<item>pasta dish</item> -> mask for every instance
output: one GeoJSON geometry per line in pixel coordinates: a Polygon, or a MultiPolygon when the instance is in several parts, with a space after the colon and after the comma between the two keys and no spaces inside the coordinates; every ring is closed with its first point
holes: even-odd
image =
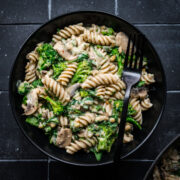
{"type": "MultiPolygon", "coordinates": [[[[38,44],[33,51],[28,53],[26,57],[27,63],[25,70],[25,74],[24,81],[17,81],[18,93],[23,96],[22,105],[26,118],[26,122],[42,130],[49,138],[49,142],[60,148],[64,148],[68,154],[73,154],[80,150],[94,153],[97,160],[100,160],[103,152],[110,152],[112,146],[116,139],[118,131],[118,124],[121,120],[121,115],[126,86],[122,79],[123,65],[127,46],[128,38],[126,34],[122,32],[115,32],[112,28],[104,26],[99,26],[94,24],[86,27],[81,23],[72,25],[62,29],[58,29],[56,34],[53,35],[51,42],[42,42],[38,44]]],[[[155,82],[154,75],[148,71],[148,60],[144,56],[141,78],[137,85],[132,89],[125,128],[124,143],[128,143],[134,140],[132,132],[134,128],[141,130],[143,121],[142,112],[147,110],[153,106],[148,95],[148,86],[155,82]]]]}

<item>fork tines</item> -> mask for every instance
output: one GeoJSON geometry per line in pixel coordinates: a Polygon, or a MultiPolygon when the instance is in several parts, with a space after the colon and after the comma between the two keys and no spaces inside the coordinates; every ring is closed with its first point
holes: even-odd
{"type": "Polygon", "coordinates": [[[140,34],[131,34],[129,37],[127,48],[125,59],[124,66],[125,69],[135,70],[139,70],[138,71],[142,69],[143,59],[144,40],[144,36],[140,34]]]}

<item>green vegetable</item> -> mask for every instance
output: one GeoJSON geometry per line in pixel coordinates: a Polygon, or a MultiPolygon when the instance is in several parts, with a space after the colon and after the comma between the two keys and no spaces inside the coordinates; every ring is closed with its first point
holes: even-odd
{"type": "Polygon", "coordinates": [[[98,162],[99,161],[100,161],[102,157],[103,153],[104,152],[98,152],[97,153],[96,148],[92,147],[91,149],[90,147],[90,151],[93,152],[98,162]]]}
{"type": "Polygon", "coordinates": [[[53,48],[51,44],[44,43],[46,44],[43,44],[37,48],[37,51],[39,55],[38,64],[38,70],[40,70],[40,71],[45,69],[49,67],[54,63],[56,62],[54,61],[62,61],[63,59],[53,48]]]}
{"type": "Polygon", "coordinates": [[[112,145],[114,142],[117,136],[117,130],[118,124],[116,123],[112,123],[108,121],[104,121],[102,122],[101,122],[97,124],[92,124],[88,126],[88,131],[92,132],[92,133],[97,135],[98,143],[96,146],[96,151],[98,152],[105,151],[110,152],[112,145]]]}
{"type": "Polygon", "coordinates": [[[27,82],[21,82],[18,87],[18,92],[20,95],[24,95],[28,93],[32,88],[32,86],[27,82]]]}
{"type": "Polygon", "coordinates": [[[110,56],[116,55],[114,56],[116,56],[116,60],[118,64],[118,74],[121,78],[122,75],[123,69],[124,64],[123,66],[123,59],[125,58],[125,54],[123,53],[120,54],[118,50],[118,47],[114,47],[116,48],[111,49],[110,56]]]}
{"type": "Polygon", "coordinates": [[[43,98],[51,104],[53,111],[55,115],[59,115],[62,114],[64,108],[63,107],[62,103],[60,101],[56,101],[52,99],[48,96],[40,96],[43,98]]]}
{"type": "Polygon", "coordinates": [[[81,90],[80,91],[80,95],[81,97],[85,97],[89,96],[89,92],[83,89],[81,90]]]}
{"type": "Polygon", "coordinates": [[[63,71],[67,68],[67,64],[64,62],[59,62],[57,63],[52,65],[53,69],[53,78],[56,79],[57,79],[62,72],[63,71]]]}
{"type": "Polygon", "coordinates": [[[126,120],[127,122],[131,123],[137,127],[137,128],[141,130],[142,128],[140,124],[135,120],[131,117],[127,117],[126,120]]]}
{"type": "Polygon", "coordinates": [[[135,86],[137,87],[141,87],[145,85],[145,81],[139,81],[137,85],[135,86]]]}
{"type": "Polygon", "coordinates": [[[38,127],[39,123],[39,119],[33,116],[29,117],[27,117],[26,120],[26,122],[32,125],[33,126],[38,127]]]}
{"type": "Polygon", "coordinates": [[[98,138],[99,142],[98,140],[97,150],[98,152],[101,151],[105,151],[110,152],[111,150],[112,145],[114,142],[116,138],[117,134],[117,128],[118,124],[116,123],[112,123],[104,121],[104,122],[98,125],[100,129],[98,138]]]}
{"type": "Polygon", "coordinates": [[[76,73],[74,75],[71,81],[71,84],[77,83],[81,83],[84,82],[91,72],[92,68],[92,64],[91,62],[87,60],[82,60],[84,61],[79,62],[76,73]]]}
{"type": "Polygon", "coordinates": [[[94,48],[94,47],[93,45],[93,49],[97,56],[104,58],[102,57],[104,57],[99,51],[94,48]]]}
{"type": "Polygon", "coordinates": [[[49,119],[48,119],[47,123],[51,123],[50,122],[57,124],[59,123],[59,121],[57,117],[53,117],[49,119]]]}
{"type": "Polygon", "coordinates": [[[22,102],[22,104],[25,104],[26,106],[27,102],[27,96],[24,96],[22,102]]]}
{"type": "Polygon", "coordinates": [[[83,53],[79,55],[77,59],[78,63],[80,61],[86,60],[84,59],[88,59],[89,56],[87,55],[89,54],[83,53]]]}
{"type": "Polygon", "coordinates": [[[109,35],[113,35],[114,31],[112,28],[109,28],[105,31],[100,32],[104,35],[111,36],[109,35]]]}
{"type": "Polygon", "coordinates": [[[50,126],[46,126],[44,129],[45,133],[49,133],[52,129],[50,126]]]}
{"type": "Polygon", "coordinates": [[[39,86],[43,86],[43,84],[39,78],[38,80],[34,80],[32,83],[32,86],[35,88],[39,86]]]}

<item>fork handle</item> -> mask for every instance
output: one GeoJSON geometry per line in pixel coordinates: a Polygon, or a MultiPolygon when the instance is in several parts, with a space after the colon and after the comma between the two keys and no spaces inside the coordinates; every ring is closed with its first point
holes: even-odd
{"type": "Polygon", "coordinates": [[[120,160],[120,158],[123,146],[123,140],[125,128],[126,122],[126,120],[128,109],[129,100],[131,88],[133,86],[128,86],[126,90],[126,91],[124,99],[122,111],[120,125],[119,123],[119,127],[118,138],[117,136],[115,147],[114,162],[119,162],[120,160]]]}

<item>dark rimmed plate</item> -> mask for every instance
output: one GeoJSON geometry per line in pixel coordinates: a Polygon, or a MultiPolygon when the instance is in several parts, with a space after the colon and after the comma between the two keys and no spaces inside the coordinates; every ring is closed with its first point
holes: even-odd
{"type": "MultiPolygon", "coordinates": [[[[25,66],[27,62],[26,58],[26,54],[33,50],[36,46],[37,43],[43,42],[47,42],[51,41],[52,35],[56,33],[57,28],[62,28],[69,25],[74,24],[81,22],[85,25],[94,24],[101,25],[105,25],[113,28],[116,32],[121,31],[125,32],[128,35],[133,32],[141,33],[140,31],[126,21],[122,19],[106,13],[101,12],[88,11],[76,12],[68,14],[63,15],[55,18],[45,24],[38,29],[29,37],[20,50],[15,61],[11,71],[9,85],[9,93],[10,101],[13,113],[16,120],[19,126],[27,138],[39,149],[47,155],[57,160],[74,165],[91,166],[103,165],[112,163],[114,147],[111,152],[112,153],[104,154],[102,160],[98,162],[95,158],[93,154],[90,153],[88,154],[81,152],[71,155],[67,154],[64,149],[60,149],[50,144],[48,139],[41,130],[31,126],[25,122],[25,117],[21,115],[23,112],[21,106],[22,98],[17,92],[16,84],[18,80],[24,80],[24,75],[25,66]]],[[[144,122],[142,126],[144,130],[140,131],[134,131],[134,141],[124,146],[122,159],[128,156],[134,152],[144,143],[154,130],[158,123],[162,114],[165,102],[166,94],[166,84],[164,72],[159,57],[150,42],[146,38],[145,49],[145,55],[149,60],[149,71],[155,74],[156,83],[150,86],[150,97],[154,106],[148,111],[143,113],[144,122]]]]}

